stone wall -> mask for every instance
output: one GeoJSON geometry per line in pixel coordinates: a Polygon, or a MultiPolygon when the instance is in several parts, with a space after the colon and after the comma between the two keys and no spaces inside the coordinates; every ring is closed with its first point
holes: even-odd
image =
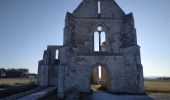
{"type": "Polygon", "coordinates": [[[97,73],[95,68],[100,65],[103,67],[102,72],[103,78],[102,82],[103,86],[107,86],[109,92],[118,93],[144,93],[143,68],[141,63],[140,54],[140,48],[137,43],[136,32],[133,15],[132,13],[126,15],[121,8],[117,4],[114,0],[100,0],[101,4],[101,13],[98,13],[98,0],[83,0],[82,2],[73,13],[67,13],[65,21],[64,36],[64,41],[63,46],[48,46],[47,50],[44,53],[43,59],[39,64],[39,83],[41,86],[46,85],[48,86],[53,85],[58,87],[58,96],[62,98],[66,95],[71,93],[78,92],[83,92],[90,93],[91,91],[90,86],[92,82],[92,79],[94,79],[94,83],[98,83],[98,79],[96,77],[97,73]],[[104,49],[102,45],[102,51],[94,52],[94,33],[98,26],[104,27],[102,31],[106,32],[105,44],[104,49]],[[59,49],[59,59],[55,59],[55,50],[59,49]]]}
{"type": "Polygon", "coordinates": [[[108,83],[109,90],[110,92],[119,90],[120,88],[121,90],[121,86],[119,85],[122,79],[121,78],[123,73],[124,73],[122,69],[123,69],[123,65],[122,64],[123,60],[121,56],[102,56],[76,56],[78,57],[73,57],[71,62],[69,65],[71,66],[66,67],[65,72],[65,83],[64,85],[65,91],[69,91],[70,88],[76,88],[75,90],[83,92],[90,92],[91,79],[91,75],[94,67],[101,65],[105,67],[108,71],[109,77],[109,85],[108,83]],[[112,85],[113,82],[116,85],[112,85]]]}

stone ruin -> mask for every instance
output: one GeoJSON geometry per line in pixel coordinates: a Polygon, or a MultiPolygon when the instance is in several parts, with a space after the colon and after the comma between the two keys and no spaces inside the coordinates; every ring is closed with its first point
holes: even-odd
{"type": "Polygon", "coordinates": [[[38,82],[40,86],[53,86],[57,87],[57,93],[60,98],[62,98],[68,94],[73,92],[76,93],[88,93],[92,92],[92,85],[97,84],[107,88],[107,92],[114,93],[132,93],[136,94],[140,93],[144,93],[144,89],[143,68],[141,62],[140,51],[140,47],[137,43],[136,29],[135,28],[133,15],[132,13],[126,14],[118,5],[114,0],[83,0],[79,6],[71,13],[67,12],[65,21],[64,34],[64,42],[62,46],[52,45],[48,46],[44,53],[43,60],[39,61],[38,74],[38,82]]]}

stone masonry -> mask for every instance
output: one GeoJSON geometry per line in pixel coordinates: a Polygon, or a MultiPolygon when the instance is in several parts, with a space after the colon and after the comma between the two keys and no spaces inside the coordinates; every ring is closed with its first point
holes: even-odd
{"type": "Polygon", "coordinates": [[[93,75],[93,71],[96,67],[101,66],[105,69],[108,74],[107,78],[108,82],[104,82],[106,86],[107,84],[108,92],[115,93],[133,93],[137,94],[140,93],[144,93],[144,89],[143,68],[141,62],[140,51],[140,47],[137,43],[136,32],[133,15],[132,13],[126,14],[118,5],[114,0],[83,0],[79,6],[71,13],[67,12],[65,21],[64,34],[64,42],[62,46],[48,46],[44,53],[43,60],[39,61],[38,74],[38,82],[40,86],[56,86],[58,91],[58,96],[62,98],[71,92],[75,92],[79,93],[81,92],[90,93],[93,75]],[[99,50],[95,52],[95,38],[94,34],[95,32],[99,33],[99,50]],[[104,42],[100,41],[103,39],[101,35],[103,31],[105,34],[104,42]],[[56,49],[58,52],[58,59],[56,56],[56,49]]]}

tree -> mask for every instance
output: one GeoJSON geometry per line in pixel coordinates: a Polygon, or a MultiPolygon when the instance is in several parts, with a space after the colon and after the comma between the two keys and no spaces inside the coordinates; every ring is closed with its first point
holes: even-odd
{"type": "Polygon", "coordinates": [[[29,70],[24,68],[17,68],[19,69],[13,68],[4,69],[6,68],[0,68],[0,78],[17,78],[24,77],[24,74],[25,76],[28,72],[29,74],[29,70]]]}

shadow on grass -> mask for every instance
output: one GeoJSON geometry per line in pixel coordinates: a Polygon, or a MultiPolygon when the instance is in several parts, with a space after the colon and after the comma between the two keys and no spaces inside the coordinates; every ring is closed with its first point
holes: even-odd
{"type": "Polygon", "coordinates": [[[37,85],[33,83],[31,84],[16,84],[11,86],[9,85],[5,85],[7,84],[0,85],[0,98],[1,98],[13,95],[14,94],[18,94],[19,93],[28,91],[36,87],[37,87],[37,85]]]}

